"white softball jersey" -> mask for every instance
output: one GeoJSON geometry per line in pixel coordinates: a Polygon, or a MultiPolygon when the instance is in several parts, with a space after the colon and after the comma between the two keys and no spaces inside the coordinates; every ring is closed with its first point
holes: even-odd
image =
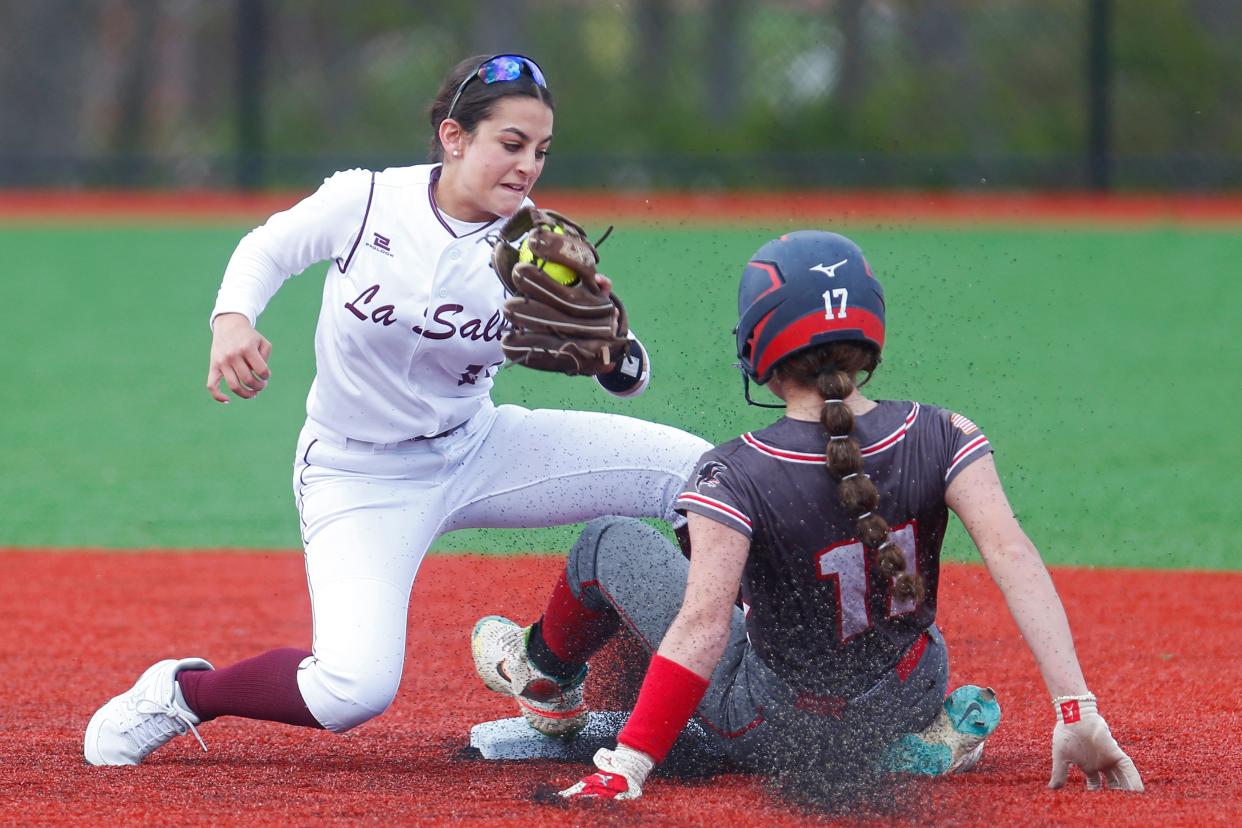
{"type": "MultiPolygon", "coordinates": [[[[298,687],[309,710],[328,730],[343,732],[383,712],[395,697],[403,668],[410,591],[427,549],[440,534],[458,529],[554,526],[611,514],[678,520],[673,502],[709,443],[680,429],[614,414],[492,405],[489,389],[504,359],[500,345],[505,290],[490,266],[489,234],[502,220],[476,225],[453,220],[435,208],[433,188],[438,165],[370,171],[352,170],[332,175],[317,192],[245,236],[229,262],[212,316],[239,312],[254,322],[285,279],[318,261],[330,260],[315,340],[317,367],[293,468],[293,489],[300,520],[313,619],[312,654],[299,666],[298,687]]],[[[645,387],[645,371],[637,383],[620,396],[631,396],[645,387]]]]}
{"type": "Polygon", "coordinates": [[[435,435],[462,424],[488,402],[494,375],[504,361],[499,341],[505,325],[501,310],[506,291],[489,265],[491,248],[485,237],[502,223],[471,224],[456,221],[436,210],[431,188],[438,164],[370,171],[358,169],[333,174],[315,193],[244,237],[228,264],[211,318],[229,311],[243,314],[253,323],[284,280],[315,263],[330,259],[315,339],[317,375],[307,397],[309,419],[353,439],[382,444],[435,435]]]}

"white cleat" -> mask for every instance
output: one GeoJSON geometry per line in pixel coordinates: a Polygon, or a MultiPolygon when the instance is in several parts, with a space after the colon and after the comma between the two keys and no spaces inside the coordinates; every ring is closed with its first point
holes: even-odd
{"type": "Polygon", "coordinates": [[[950,766],[949,772],[957,773],[969,771],[975,767],[983,756],[986,741],[981,741],[975,748],[967,753],[950,766]]]}
{"type": "Polygon", "coordinates": [[[529,628],[524,629],[508,619],[498,616],[487,616],[477,622],[471,636],[472,653],[477,673],[489,690],[513,697],[530,726],[544,735],[562,737],[572,736],[584,728],[588,717],[584,697],[585,668],[572,680],[562,683],[538,670],[527,658],[526,641],[529,628]]]}
{"type": "Polygon", "coordinates": [[[147,669],[131,689],[111,699],[93,715],[86,729],[84,741],[84,757],[89,764],[99,766],[138,765],[152,752],[176,736],[191,731],[206,752],[206,746],[194,725],[201,723],[199,717],[178,702],[175,681],[176,674],[184,670],[214,670],[210,662],[197,658],[163,660],[147,669]]]}

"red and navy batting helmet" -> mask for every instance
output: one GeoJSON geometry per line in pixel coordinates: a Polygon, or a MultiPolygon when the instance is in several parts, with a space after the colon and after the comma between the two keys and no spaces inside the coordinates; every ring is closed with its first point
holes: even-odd
{"type": "Polygon", "coordinates": [[[885,328],[885,305],[882,286],[874,277],[860,248],[849,238],[830,232],[805,230],[787,234],[762,246],[746,265],[739,286],[739,322],[736,333],[740,364],[746,375],[761,385],[769,381],[778,362],[806,348],[837,341],[859,341],[871,344],[878,352],[883,348],[885,328]]]}

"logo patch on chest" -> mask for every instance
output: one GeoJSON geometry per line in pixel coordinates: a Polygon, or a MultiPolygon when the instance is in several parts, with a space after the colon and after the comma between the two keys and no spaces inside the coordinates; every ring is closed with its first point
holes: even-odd
{"type": "Polygon", "coordinates": [[[377,232],[373,234],[373,240],[366,243],[366,246],[391,258],[393,254],[391,250],[391,239],[377,232]]]}

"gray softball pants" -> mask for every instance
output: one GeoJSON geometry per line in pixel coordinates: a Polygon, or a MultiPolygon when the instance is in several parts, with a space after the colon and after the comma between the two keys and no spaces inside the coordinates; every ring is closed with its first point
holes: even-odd
{"type": "MultiPolygon", "coordinates": [[[[921,730],[933,721],[945,697],[948,674],[947,652],[941,634],[933,624],[921,659],[904,680],[891,671],[868,691],[854,698],[835,716],[806,712],[805,700],[765,664],[748,641],[741,608],[734,609],[728,642],[695,715],[729,758],[745,768],[788,739],[791,730],[801,729],[827,740],[848,740],[851,733],[867,733],[869,741],[883,742],[898,734],[921,730]]],[[[568,582],[576,597],[592,611],[614,611],[648,651],[653,654],[679,611],[690,563],[659,531],[633,518],[605,517],[590,521],[573,547],[567,561],[568,582]]]]}

